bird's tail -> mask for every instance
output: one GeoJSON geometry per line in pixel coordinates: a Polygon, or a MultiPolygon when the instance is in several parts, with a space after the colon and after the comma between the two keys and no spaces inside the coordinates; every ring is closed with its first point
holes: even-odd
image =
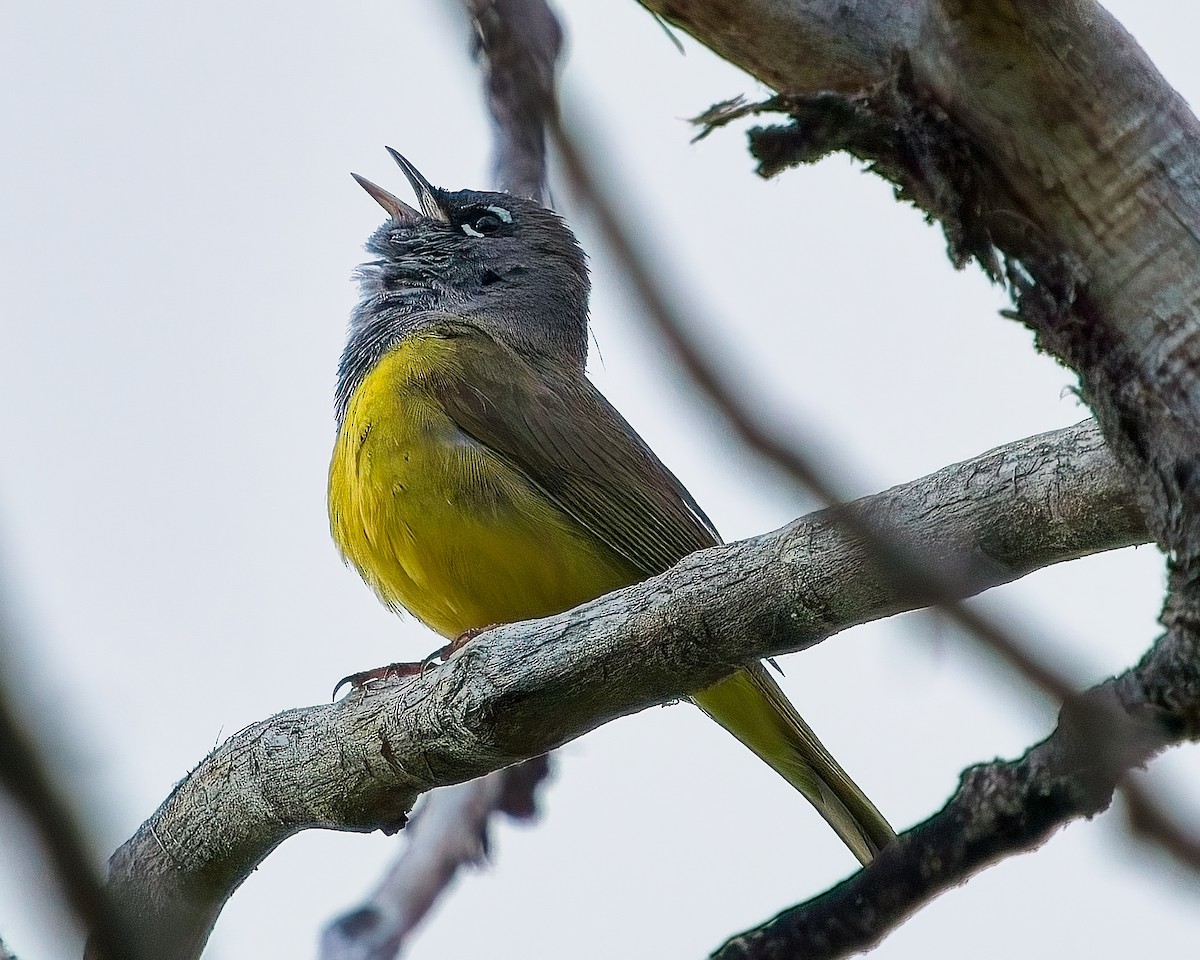
{"type": "Polygon", "coordinates": [[[864,866],[896,836],[888,822],[831,755],[760,663],[753,665],[691,697],[698,706],[753,751],[808,799],[864,866]]]}

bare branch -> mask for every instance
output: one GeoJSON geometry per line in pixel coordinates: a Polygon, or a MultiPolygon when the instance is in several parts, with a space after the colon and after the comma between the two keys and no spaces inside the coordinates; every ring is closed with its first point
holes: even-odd
{"type": "Polygon", "coordinates": [[[1132,670],[1118,679],[1104,682],[1064,709],[1056,732],[1017,760],[980,765],[964,772],[957,792],[944,808],[881,852],[871,865],[819,897],[785,911],[763,925],[732,938],[712,955],[717,960],[766,960],[783,956],[802,956],[807,960],[835,960],[867,950],[921,907],[1004,857],[1037,849],[1058,828],[1073,819],[1093,816],[1105,809],[1122,774],[1175,739],[1145,702],[1126,701],[1133,679],[1132,670]],[[1096,742],[1099,728],[1121,732],[1120,743],[1096,742]],[[1127,715],[1129,723],[1115,728],[1108,720],[1127,715]]]}
{"type": "MultiPolygon", "coordinates": [[[[1131,829],[1194,870],[1200,870],[1200,842],[1172,819],[1157,801],[1128,778],[1129,771],[1145,763],[1168,742],[1178,739],[1179,727],[1151,699],[1157,687],[1174,684],[1175,676],[1159,677],[1139,666],[1082,694],[1073,693],[1066,679],[1036,659],[1026,677],[1044,690],[1065,700],[1055,732],[1016,761],[983,764],[965,771],[956,794],[941,811],[905,833],[868,867],[833,889],[727,941],[713,956],[714,960],[760,960],[797,954],[809,960],[838,960],[869,949],[925,904],[1003,858],[1036,849],[1059,827],[1074,819],[1093,816],[1107,808],[1118,785],[1125,795],[1131,829]]],[[[1197,709],[1198,694],[1180,705],[1182,713],[1197,709]]],[[[1157,645],[1170,643],[1169,633],[1157,645]]]]}
{"type": "MultiPolygon", "coordinates": [[[[358,693],[336,703],[289,711],[234,734],[184,779],[162,806],[112,858],[109,887],[150,935],[156,958],[195,958],[227,897],[272,849],[296,831],[313,827],[360,831],[398,829],[420,791],[474,777],[541,754],[614,718],[704,687],[744,662],[810,646],[852,625],[924,605],[929,595],[883,576],[862,546],[820,512],[767,535],[697,553],[665,574],[555,617],[498,628],[480,637],[427,676],[358,693]]],[[[851,509],[909,529],[922,548],[949,558],[962,570],[962,594],[972,594],[1056,562],[1145,540],[1142,521],[1093,423],[1015,443],[856,503],[851,509]]]]}

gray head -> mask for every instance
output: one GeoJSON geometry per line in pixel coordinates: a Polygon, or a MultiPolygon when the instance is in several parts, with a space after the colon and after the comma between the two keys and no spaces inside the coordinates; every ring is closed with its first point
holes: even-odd
{"type": "Polygon", "coordinates": [[[572,233],[558,216],[531,200],[500,193],[464,190],[452,192],[433,187],[403,156],[388,148],[416,193],[420,211],[358,175],[354,177],[390,216],[368,241],[365,248],[377,258],[358,268],[361,299],[351,318],[349,338],[339,368],[336,406],[340,423],[352,393],[383,354],[403,340],[445,323],[446,316],[477,328],[537,363],[583,368],[587,350],[587,306],[589,286],[585,257],[572,233]]]}

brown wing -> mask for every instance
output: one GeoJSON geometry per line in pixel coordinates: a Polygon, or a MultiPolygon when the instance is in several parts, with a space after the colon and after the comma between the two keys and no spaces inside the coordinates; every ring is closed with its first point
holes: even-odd
{"type": "Polygon", "coordinates": [[[689,553],[720,542],[719,535],[687,490],[582,373],[566,374],[544,371],[481,332],[456,332],[455,357],[460,368],[454,377],[439,378],[432,387],[450,418],[466,433],[528,478],[550,501],[647,576],[664,571],[689,553]]]}

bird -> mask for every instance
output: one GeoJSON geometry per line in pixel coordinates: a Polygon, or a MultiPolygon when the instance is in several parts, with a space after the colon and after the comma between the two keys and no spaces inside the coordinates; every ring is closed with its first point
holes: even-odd
{"type": "MultiPolygon", "coordinates": [[[[692,495],[586,376],[590,277],[584,253],[565,221],[537,201],[505,193],[435,188],[404,156],[388,148],[418,200],[416,208],[355,173],[355,179],[389,216],[365,244],[372,258],[357,269],[360,294],[337,371],[335,406],[337,427],[327,486],[331,533],[340,552],[390,610],[409,613],[451,642],[449,650],[492,626],[553,615],[667,570],[688,554],[723,542],[692,495]]],[[[830,754],[760,662],[690,696],[692,702],[747,746],[809,800],[863,865],[896,837],[886,819],[830,754]]],[[[387,678],[406,665],[396,664],[347,677],[355,687],[387,678]]]]}

